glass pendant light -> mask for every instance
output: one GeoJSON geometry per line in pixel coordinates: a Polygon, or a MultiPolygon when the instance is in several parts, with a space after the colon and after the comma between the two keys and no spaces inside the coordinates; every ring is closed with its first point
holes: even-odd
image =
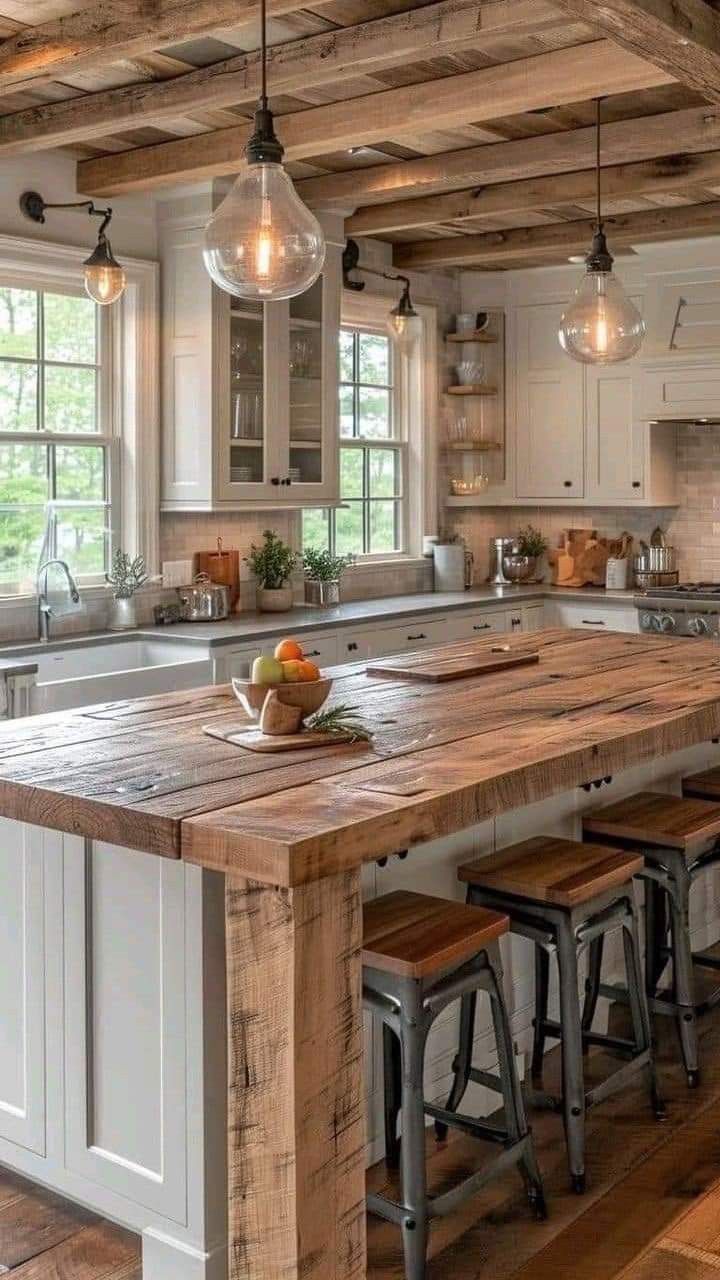
{"type": "Polygon", "coordinates": [[[386,325],[388,331],[398,349],[407,353],[411,351],[421,334],[422,330],[422,318],[415,310],[412,304],[410,296],[410,283],[407,277],[401,276],[393,277],[402,282],[404,286],[402,294],[398,304],[390,312],[387,318],[386,325]]]}
{"type": "Polygon", "coordinates": [[[600,120],[601,100],[597,99],[596,151],[597,197],[597,220],[591,250],[586,260],[586,272],[562,317],[558,336],[561,347],[570,356],[581,363],[603,365],[628,360],[639,351],[646,331],[641,314],[626,294],[621,283],[613,271],[613,258],[608,249],[601,212],[600,120]]]}
{"type": "Polygon", "coordinates": [[[325,238],[319,222],[298,196],[291,180],[282,165],[283,149],[274,132],[273,118],[267,104],[266,53],[266,0],[261,0],[261,94],[254,120],[254,132],[246,148],[247,166],[210,219],[205,230],[204,262],[211,278],[222,290],[241,298],[266,301],[291,298],[307,290],[319,276],[325,260],[325,238]]]}

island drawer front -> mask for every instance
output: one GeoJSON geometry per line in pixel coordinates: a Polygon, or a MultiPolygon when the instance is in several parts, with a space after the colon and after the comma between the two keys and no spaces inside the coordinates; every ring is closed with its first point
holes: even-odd
{"type": "Polygon", "coordinates": [[[182,863],[69,836],[64,839],[66,1168],[175,1222],[183,1224],[187,1217],[186,1136],[186,978],[182,940],[185,935],[185,883],[182,863]]]}
{"type": "Polygon", "coordinates": [[[2,927],[0,931],[0,1041],[3,1047],[0,1056],[0,1138],[43,1156],[46,1147],[45,1072],[45,995],[44,832],[38,828],[6,818],[0,818],[0,901],[2,905],[2,927]]]}

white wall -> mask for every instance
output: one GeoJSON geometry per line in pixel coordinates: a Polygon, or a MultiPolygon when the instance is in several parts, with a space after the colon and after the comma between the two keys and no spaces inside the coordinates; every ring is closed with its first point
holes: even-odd
{"type": "MultiPolygon", "coordinates": [[[[82,213],[58,210],[48,213],[46,224],[36,224],[24,217],[19,208],[19,198],[23,191],[30,189],[36,190],[49,202],[61,202],[85,199],[76,190],[75,173],[76,159],[68,154],[56,151],[47,153],[42,152],[0,161],[0,233],[60,243],[94,247],[97,231],[97,221],[82,213]]],[[[149,193],[130,197],[118,197],[110,201],[114,212],[111,233],[112,248],[119,257],[123,254],[140,258],[155,258],[157,254],[157,240],[154,199],[149,193]]],[[[97,203],[104,208],[108,202],[101,200],[97,203]]]]}

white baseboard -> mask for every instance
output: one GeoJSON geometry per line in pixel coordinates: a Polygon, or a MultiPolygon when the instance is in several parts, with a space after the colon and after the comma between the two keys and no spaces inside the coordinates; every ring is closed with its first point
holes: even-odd
{"type": "Polygon", "coordinates": [[[204,1252],[151,1228],[142,1232],[142,1280],[227,1280],[227,1245],[223,1243],[210,1252],[204,1252]]]}

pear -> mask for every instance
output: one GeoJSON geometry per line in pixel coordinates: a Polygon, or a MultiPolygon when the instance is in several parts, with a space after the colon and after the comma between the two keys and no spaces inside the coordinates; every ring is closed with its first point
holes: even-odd
{"type": "Polygon", "coordinates": [[[282,683],[285,679],[283,665],[275,658],[268,655],[262,655],[254,659],[251,677],[252,683],[266,685],[282,683]]]}

